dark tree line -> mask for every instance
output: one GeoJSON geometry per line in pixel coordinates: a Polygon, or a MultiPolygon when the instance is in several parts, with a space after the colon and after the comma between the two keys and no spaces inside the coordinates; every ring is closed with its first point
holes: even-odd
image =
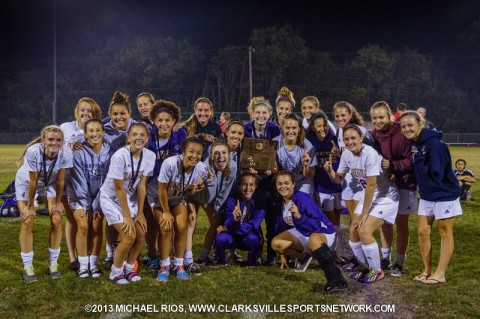
{"type": "MultiPolygon", "coordinates": [[[[480,19],[458,37],[465,56],[429,56],[409,47],[400,52],[393,52],[374,44],[370,44],[353,53],[319,51],[310,49],[298,30],[288,25],[253,30],[249,43],[255,50],[252,56],[253,72],[253,95],[262,95],[273,101],[282,85],[292,89],[298,102],[306,95],[318,96],[324,110],[330,112],[335,101],[344,100],[352,103],[362,112],[367,112],[376,100],[386,100],[393,109],[402,101],[412,108],[424,106],[428,109],[427,117],[445,132],[476,132],[480,118],[476,107],[480,93],[480,40],[480,19]]],[[[130,95],[136,117],[135,97],[141,92],[147,91],[153,93],[155,97],[175,101],[181,108],[185,118],[192,110],[194,100],[200,96],[207,96],[214,102],[216,111],[245,112],[249,99],[248,46],[231,46],[218,50],[200,50],[190,40],[165,37],[146,38],[127,33],[122,38],[111,37],[103,43],[93,41],[87,37],[59,48],[57,64],[58,72],[57,90],[58,123],[73,120],[73,109],[77,100],[85,96],[93,98],[100,104],[105,116],[112,93],[117,90],[125,91],[130,95]]],[[[53,60],[17,60],[12,63],[0,60],[0,72],[4,75],[0,81],[0,111],[6,116],[0,132],[36,132],[52,120],[53,82],[53,60]]]]}

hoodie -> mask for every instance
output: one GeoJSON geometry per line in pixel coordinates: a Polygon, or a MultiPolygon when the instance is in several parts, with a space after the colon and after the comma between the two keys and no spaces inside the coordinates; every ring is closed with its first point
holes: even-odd
{"type": "Polygon", "coordinates": [[[94,212],[100,212],[99,194],[99,190],[107,175],[110,163],[110,158],[113,153],[108,143],[103,143],[103,147],[99,153],[100,154],[95,154],[87,142],[84,142],[82,149],[73,152],[73,167],[71,170],[71,175],[67,185],[67,193],[69,198],[75,201],[78,201],[84,210],[91,210],[94,212]]]}
{"type": "Polygon", "coordinates": [[[396,122],[393,122],[388,131],[380,131],[375,129],[371,131],[372,136],[374,140],[374,148],[386,159],[391,162],[389,171],[395,175],[395,182],[398,188],[412,191],[416,191],[417,185],[414,172],[412,158],[412,142],[409,140],[402,134],[400,124],[396,122]]]}
{"type": "Polygon", "coordinates": [[[232,234],[240,236],[245,236],[249,233],[255,233],[259,238],[263,238],[263,234],[261,229],[261,225],[263,220],[265,216],[265,210],[258,207],[256,207],[254,199],[249,200],[250,207],[248,209],[247,203],[243,199],[239,192],[232,197],[229,197],[226,202],[226,210],[225,208],[226,219],[224,225],[227,231],[232,234]],[[240,203],[240,208],[242,213],[246,207],[247,213],[241,218],[236,222],[234,218],[233,213],[237,204],[238,199],[240,203]]]}
{"type": "Polygon", "coordinates": [[[448,148],[441,139],[443,135],[442,131],[438,131],[427,129],[423,129],[417,141],[414,141],[412,149],[413,155],[413,161],[415,173],[421,199],[434,202],[448,201],[452,201],[460,197],[460,188],[453,171],[451,157],[448,148]]]}
{"type": "Polygon", "coordinates": [[[128,123],[127,130],[123,131],[121,131],[115,128],[111,120],[105,124],[104,125],[105,132],[104,139],[110,143],[110,146],[113,152],[117,151],[117,150],[126,145],[126,141],[127,133],[130,127],[135,122],[131,117],[128,121],[128,123]]]}

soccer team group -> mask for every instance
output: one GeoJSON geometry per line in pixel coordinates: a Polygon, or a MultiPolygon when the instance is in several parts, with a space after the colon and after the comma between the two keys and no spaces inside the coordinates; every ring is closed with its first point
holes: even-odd
{"type": "MultiPolygon", "coordinates": [[[[342,101],[333,105],[335,126],[321,110],[318,98],[309,95],[300,101],[302,118],[292,113],[296,104],[291,91],[284,87],[279,92],[275,103],[276,115],[270,102],[263,97],[253,97],[247,108],[252,121],[246,123],[232,118],[221,126],[214,121],[214,106],[208,98],[199,98],[194,104],[194,114],[180,127],[181,109],[171,101],[155,100],[151,93],[141,93],[135,100],[142,119],[134,121],[128,95],[115,91],[106,118],[102,120],[100,106],[90,98],[81,98],[74,109],[75,121],[45,127],[38,138],[28,144],[19,162],[20,167],[15,177],[16,197],[21,216],[20,241],[24,280],[29,283],[37,280],[33,266],[33,227],[36,213],[34,204],[37,196],[44,198],[51,220],[48,273],[51,278],[61,278],[58,263],[62,233],[62,215],[67,215],[65,232],[71,268],[76,270],[79,278],[100,277],[99,258],[105,233],[107,258],[102,262],[112,264],[108,280],[116,284],[125,284],[142,280],[138,270],[139,256],[146,242],[149,254],[140,262],[156,274],[156,281],[165,282],[172,276],[185,280],[203,267],[225,265],[228,259],[249,267],[280,264],[280,269],[292,267],[299,272],[305,271],[312,260],[316,258],[325,274],[327,292],[348,288],[347,276],[362,283],[374,283],[386,275],[401,276],[409,242],[409,216],[418,211],[419,248],[425,268],[413,279],[424,284],[444,283],[446,269],[453,252],[454,242],[453,233],[454,217],[462,214],[459,180],[463,187],[476,181],[473,175],[456,179],[449,151],[442,139],[442,133],[426,127],[424,119],[415,110],[394,115],[386,101],[373,103],[370,112],[373,129],[368,131],[361,116],[352,104],[342,101]],[[243,138],[276,140],[276,166],[268,170],[240,169],[243,138]],[[336,254],[341,212],[346,207],[350,217],[349,241],[353,257],[345,258],[336,254]],[[196,263],[191,251],[198,211],[206,211],[209,227],[196,263]],[[436,269],[432,268],[431,228],[434,220],[438,221],[441,244],[440,256],[436,269]],[[397,225],[396,256],[392,258],[393,225],[397,225]],[[381,232],[381,248],[373,235],[379,228],[381,232]],[[237,250],[248,251],[245,262],[237,250]],[[261,225],[265,220],[265,237],[261,225]],[[267,257],[261,260],[264,249],[267,257]]],[[[460,166],[460,173],[466,172],[464,160],[460,166]]]]}

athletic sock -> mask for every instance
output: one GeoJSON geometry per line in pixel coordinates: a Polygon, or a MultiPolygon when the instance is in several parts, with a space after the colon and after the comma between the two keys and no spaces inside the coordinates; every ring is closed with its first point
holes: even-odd
{"type": "Polygon", "coordinates": [[[208,256],[210,252],[210,249],[208,248],[202,247],[199,255],[199,260],[202,261],[206,260],[206,259],[208,256]]]}
{"type": "Polygon", "coordinates": [[[382,258],[386,259],[390,261],[391,261],[391,248],[381,248],[382,258]]]}
{"type": "Polygon", "coordinates": [[[194,262],[193,257],[193,252],[191,251],[186,251],[184,255],[185,263],[185,265],[188,265],[194,262]]]}
{"type": "Polygon", "coordinates": [[[404,262],[406,258],[406,255],[398,253],[396,253],[395,261],[396,265],[397,263],[398,265],[403,267],[404,262]]]}
{"type": "Polygon", "coordinates": [[[184,262],[184,258],[180,258],[174,257],[174,266],[183,266],[184,262]]]}
{"type": "Polygon", "coordinates": [[[90,269],[97,268],[98,268],[97,265],[99,256],[91,255],[89,257],[89,261],[90,269]]]}
{"type": "Polygon", "coordinates": [[[170,266],[170,259],[168,256],[166,259],[160,260],[160,265],[161,267],[165,267],[170,266]]]}
{"type": "Polygon", "coordinates": [[[31,252],[25,253],[21,252],[21,256],[24,266],[24,268],[31,267],[33,267],[33,258],[34,254],[33,249],[31,252]]]}
{"type": "Polygon", "coordinates": [[[49,252],[49,258],[50,264],[54,264],[58,262],[57,261],[59,256],[60,251],[60,247],[57,249],[48,248],[49,252]]]}
{"type": "Polygon", "coordinates": [[[381,271],[381,267],[379,249],[377,242],[374,242],[374,243],[366,245],[362,245],[362,248],[366,257],[369,267],[372,268],[376,269],[377,271],[381,271]]]}
{"type": "Polygon", "coordinates": [[[127,275],[133,271],[135,265],[133,264],[129,264],[125,262],[124,267],[124,274],[127,275]]]}
{"type": "Polygon", "coordinates": [[[112,257],[113,259],[114,247],[112,244],[106,244],[106,247],[107,257],[112,257]]]}
{"type": "Polygon", "coordinates": [[[357,260],[358,261],[362,264],[365,265],[367,264],[366,258],[364,252],[362,248],[362,244],[359,240],[359,242],[355,242],[349,241],[349,243],[353,253],[357,260]]]}
{"type": "Polygon", "coordinates": [[[123,268],[116,268],[113,264],[111,267],[111,272],[109,276],[110,279],[114,279],[115,277],[123,274],[123,268]]]}
{"type": "Polygon", "coordinates": [[[79,268],[79,270],[88,270],[88,266],[89,258],[88,256],[78,256],[79,268]]]}

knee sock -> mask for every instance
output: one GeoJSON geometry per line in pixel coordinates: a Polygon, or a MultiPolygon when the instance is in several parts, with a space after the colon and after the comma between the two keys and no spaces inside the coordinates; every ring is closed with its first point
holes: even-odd
{"type": "Polygon", "coordinates": [[[377,242],[374,242],[374,243],[366,245],[362,245],[362,248],[366,257],[369,267],[372,268],[376,269],[377,271],[381,271],[381,267],[379,249],[377,242]]]}
{"type": "Polygon", "coordinates": [[[114,247],[112,244],[106,244],[106,247],[107,257],[112,257],[113,259],[114,247]]]}
{"type": "Polygon", "coordinates": [[[25,253],[21,252],[21,256],[24,266],[24,268],[31,267],[33,267],[33,258],[34,254],[33,249],[31,252],[25,253]]]}
{"type": "Polygon", "coordinates": [[[49,248],[49,258],[50,264],[56,264],[59,256],[60,250],[60,248],[56,249],[49,248]]]}
{"type": "Polygon", "coordinates": [[[381,248],[382,258],[391,261],[391,248],[381,248]]]}
{"type": "Polygon", "coordinates": [[[193,257],[193,252],[191,251],[186,251],[184,255],[185,263],[187,265],[188,265],[194,262],[193,257]]]}
{"type": "Polygon", "coordinates": [[[349,241],[349,243],[354,255],[359,262],[363,265],[366,265],[367,263],[366,258],[364,252],[362,248],[362,244],[359,240],[359,242],[353,242],[349,241]]]}

